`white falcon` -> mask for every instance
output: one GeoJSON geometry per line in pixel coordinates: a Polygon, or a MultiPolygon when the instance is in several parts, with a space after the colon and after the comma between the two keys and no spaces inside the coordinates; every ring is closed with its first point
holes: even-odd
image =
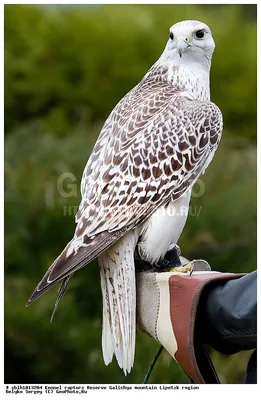
{"type": "Polygon", "coordinates": [[[100,270],[103,301],[103,316],[102,347],[105,364],[111,363],[114,353],[125,374],[131,370],[134,360],[136,324],[136,303],[134,251],[139,240],[141,257],[153,264],[163,258],[170,245],[177,242],[182,231],[186,220],[192,186],[209,164],[218,146],[222,132],[222,115],[218,107],[210,101],[209,79],[212,55],[215,46],[209,26],[201,22],[188,20],[177,23],[170,28],[169,39],[161,56],[139,83],[118,103],[109,116],[104,125],[83,173],[81,188],[82,199],[76,217],[76,228],[73,238],[48,270],[28,301],[28,305],[58,282],[62,281],[55,309],[62,297],[72,274],[98,256],[100,270]]]}

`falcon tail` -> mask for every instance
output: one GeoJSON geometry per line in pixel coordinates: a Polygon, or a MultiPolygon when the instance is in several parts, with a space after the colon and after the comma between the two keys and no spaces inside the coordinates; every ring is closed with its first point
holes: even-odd
{"type": "Polygon", "coordinates": [[[100,267],[102,295],[103,297],[103,315],[102,344],[103,356],[105,364],[108,365],[112,360],[114,353],[119,365],[123,370],[125,374],[129,373],[133,365],[135,349],[136,325],[136,298],[135,279],[134,252],[138,237],[136,236],[134,231],[126,233],[124,237],[111,247],[98,258],[100,267]]]}
{"type": "MultiPolygon", "coordinates": [[[[68,244],[62,252],[50,267],[35,289],[27,303],[27,307],[34,301],[60,281],[64,279],[83,267],[95,258],[107,248],[120,238],[124,233],[120,231],[110,233],[108,232],[102,232],[92,239],[87,237],[83,245],[76,250],[74,238],[68,244]]],[[[67,283],[65,287],[66,290],[67,283]]]]}

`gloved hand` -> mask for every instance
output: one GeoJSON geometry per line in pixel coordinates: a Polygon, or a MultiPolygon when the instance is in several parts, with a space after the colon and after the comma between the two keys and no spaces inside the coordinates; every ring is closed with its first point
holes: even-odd
{"type": "MultiPolygon", "coordinates": [[[[197,339],[198,336],[195,330],[199,323],[202,324],[200,330],[204,331],[207,321],[207,314],[204,315],[203,307],[200,300],[202,295],[206,293],[207,289],[226,282],[242,277],[244,274],[223,273],[210,271],[209,264],[203,260],[193,260],[193,272],[191,276],[187,273],[160,272],[156,272],[149,270],[136,273],[137,287],[137,324],[139,330],[147,333],[164,346],[164,347],[183,369],[193,382],[198,383],[220,383],[203,342],[197,339]],[[199,303],[201,312],[200,318],[197,319],[199,303]]],[[[189,261],[181,257],[182,265],[189,261]]],[[[139,261],[139,270],[142,266],[142,261],[139,261]]]]}

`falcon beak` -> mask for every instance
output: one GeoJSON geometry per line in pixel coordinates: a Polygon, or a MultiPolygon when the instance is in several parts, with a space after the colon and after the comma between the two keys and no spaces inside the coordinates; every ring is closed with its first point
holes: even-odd
{"type": "Polygon", "coordinates": [[[177,40],[177,50],[181,58],[184,51],[187,51],[185,50],[192,45],[189,43],[189,39],[186,37],[179,37],[177,40]]]}

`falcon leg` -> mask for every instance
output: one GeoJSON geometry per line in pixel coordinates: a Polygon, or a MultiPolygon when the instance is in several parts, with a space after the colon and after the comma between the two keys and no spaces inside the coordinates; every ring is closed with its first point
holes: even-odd
{"type": "Polygon", "coordinates": [[[162,258],[154,265],[155,269],[160,270],[165,270],[171,268],[178,268],[182,267],[182,264],[180,260],[180,253],[181,255],[180,247],[177,245],[174,246],[169,250],[167,252],[164,257],[165,258],[162,258]]]}
{"type": "Polygon", "coordinates": [[[188,264],[184,265],[183,266],[180,259],[181,251],[179,245],[175,245],[172,249],[168,250],[163,259],[160,259],[156,265],[156,267],[160,267],[161,268],[157,270],[159,271],[163,271],[162,270],[169,272],[187,273],[189,270],[191,275],[193,271],[193,262],[189,262],[188,264]]]}
{"type": "Polygon", "coordinates": [[[143,270],[147,270],[151,269],[151,268],[157,272],[172,272],[187,273],[189,270],[191,275],[193,271],[193,262],[189,262],[189,263],[183,266],[180,259],[181,251],[179,245],[175,245],[169,250],[168,250],[164,257],[160,258],[157,263],[153,264],[149,264],[144,258],[143,260],[141,248],[142,243],[140,240],[137,245],[136,252],[135,263],[136,267],[143,270]]]}

